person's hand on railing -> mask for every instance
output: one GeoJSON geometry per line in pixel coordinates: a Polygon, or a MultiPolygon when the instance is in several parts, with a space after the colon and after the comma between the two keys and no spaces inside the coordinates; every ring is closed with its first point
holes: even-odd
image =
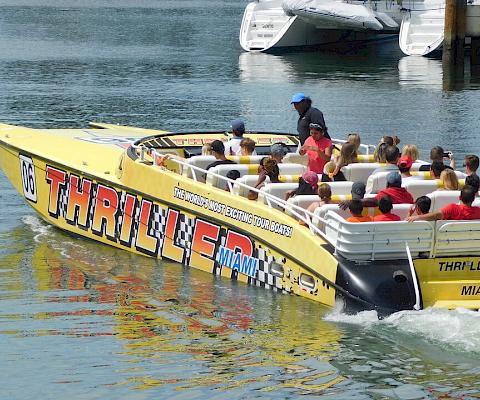
{"type": "Polygon", "coordinates": [[[349,207],[350,203],[350,201],[349,200],[346,200],[342,201],[338,203],[338,207],[343,210],[345,210],[349,207]]]}

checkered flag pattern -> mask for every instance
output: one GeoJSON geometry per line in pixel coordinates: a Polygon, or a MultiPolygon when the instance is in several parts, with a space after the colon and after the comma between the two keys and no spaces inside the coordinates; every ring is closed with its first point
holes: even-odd
{"type": "Polygon", "coordinates": [[[70,185],[60,185],[59,192],[58,200],[58,204],[59,216],[65,218],[67,211],[68,199],[69,195],[70,185]]]}
{"type": "MultiPolygon", "coordinates": [[[[213,270],[213,274],[220,275],[223,267],[220,263],[220,254],[218,250],[220,246],[225,246],[226,240],[227,231],[225,228],[221,228],[219,235],[220,241],[216,249],[215,265],[213,270]]],[[[232,274],[236,273],[238,271],[232,271],[232,274]]],[[[232,280],[233,279],[233,275],[232,276],[232,280]]]]}
{"type": "Polygon", "coordinates": [[[96,204],[97,198],[98,189],[98,185],[96,184],[92,184],[91,186],[90,201],[89,209],[87,219],[87,226],[92,226],[92,223],[96,204]]]}
{"type": "Polygon", "coordinates": [[[151,218],[151,230],[150,235],[156,237],[159,241],[161,247],[163,243],[164,233],[165,233],[167,216],[168,210],[161,207],[157,204],[153,204],[153,208],[151,218]]]}
{"type": "Polygon", "coordinates": [[[260,287],[264,287],[268,289],[272,289],[275,291],[283,291],[282,279],[273,275],[269,271],[269,264],[276,260],[274,257],[267,254],[264,248],[256,248],[254,251],[254,257],[258,259],[258,265],[256,278],[249,278],[249,283],[256,286],[260,287]]]}
{"type": "Polygon", "coordinates": [[[191,252],[191,245],[193,238],[194,229],[195,223],[195,218],[190,218],[184,214],[180,214],[179,219],[178,226],[176,232],[176,245],[185,249],[185,255],[187,260],[190,256],[191,252]]]}

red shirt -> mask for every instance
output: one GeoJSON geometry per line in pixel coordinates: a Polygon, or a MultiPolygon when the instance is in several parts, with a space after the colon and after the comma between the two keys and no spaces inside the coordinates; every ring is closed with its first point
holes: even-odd
{"type": "Polygon", "coordinates": [[[388,196],[392,199],[392,204],[413,204],[414,200],[411,194],[404,188],[393,187],[389,187],[382,190],[374,197],[379,200],[384,196],[388,196]]]}
{"type": "MultiPolygon", "coordinates": [[[[306,155],[307,153],[308,159],[308,170],[312,171],[318,174],[323,173],[323,168],[327,161],[322,159],[316,151],[307,150],[306,155]]],[[[316,142],[313,137],[309,136],[304,143],[304,145],[318,147],[323,151],[332,145],[332,141],[328,138],[322,137],[316,142]]]]}
{"type": "Polygon", "coordinates": [[[398,215],[390,213],[384,213],[386,214],[381,214],[373,217],[374,222],[378,222],[395,221],[400,221],[401,219],[398,215]]]}
{"type": "Polygon", "coordinates": [[[450,204],[440,209],[444,220],[465,220],[480,219],[480,207],[473,206],[468,206],[464,204],[450,204]]]}

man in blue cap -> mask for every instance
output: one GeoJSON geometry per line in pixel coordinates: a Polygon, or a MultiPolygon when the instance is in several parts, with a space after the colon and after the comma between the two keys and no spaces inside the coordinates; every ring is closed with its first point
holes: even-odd
{"type": "Polygon", "coordinates": [[[323,128],[324,132],[324,136],[328,139],[330,139],[324,119],[323,113],[318,109],[312,106],[312,100],[303,93],[297,93],[293,95],[291,103],[299,114],[299,118],[297,124],[297,131],[299,135],[299,139],[302,146],[305,141],[310,135],[310,123],[318,124],[323,128]]]}
{"type": "Polygon", "coordinates": [[[225,143],[225,155],[240,155],[240,143],[243,139],[243,135],[245,132],[245,125],[243,121],[239,119],[234,119],[236,120],[231,121],[231,131],[233,136],[230,140],[225,143]]]}

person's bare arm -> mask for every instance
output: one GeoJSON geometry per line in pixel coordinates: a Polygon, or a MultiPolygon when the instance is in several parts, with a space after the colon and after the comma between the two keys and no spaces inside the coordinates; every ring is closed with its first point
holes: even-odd
{"type": "Polygon", "coordinates": [[[443,219],[443,216],[442,212],[432,212],[427,214],[419,215],[413,215],[406,218],[406,221],[411,222],[422,220],[425,221],[434,221],[443,219]]]}

